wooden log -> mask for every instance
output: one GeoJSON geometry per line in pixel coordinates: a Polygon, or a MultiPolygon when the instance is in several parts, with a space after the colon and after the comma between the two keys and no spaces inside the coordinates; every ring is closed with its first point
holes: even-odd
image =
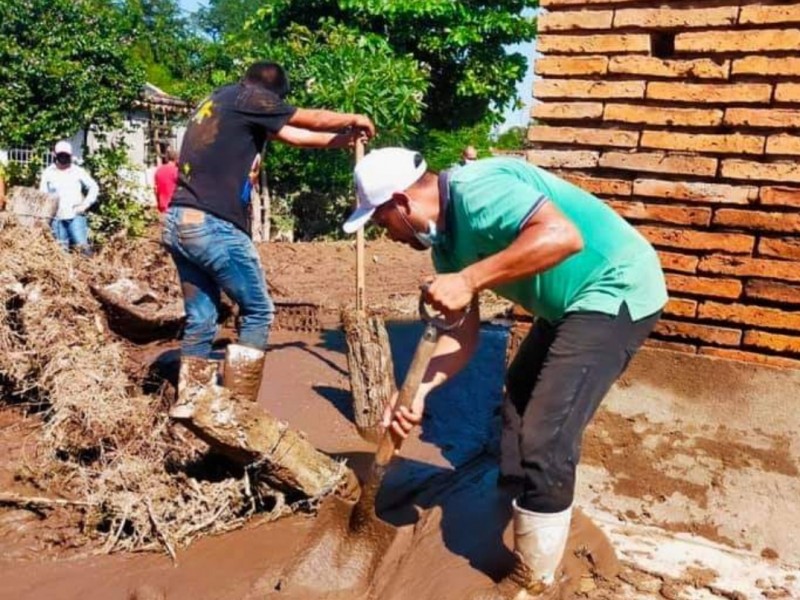
{"type": "Polygon", "coordinates": [[[382,318],[375,316],[369,316],[359,310],[343,311],[342,320],[348,347],[348,362],[356,428],[361,436],[366,440],[376,442],[380,439],[381,429],[380,424],[384,408],[396,390],[393,361],[387,331],[382,318]]]}
{"type": "Polygon", "coordinates": [[[225,389],[212,384],[194,398],[194,411],[191,418],[179,421],[216,450],[233,461],[244,466],[256,465],[260,468],[259,475],[271,486],[282,491],[298,491],[310,498],[320,497],[358,481],[354,474],[342,463],[319,451],[308,441],[303,433],[291,429],[287,423],[279,420],[257,404],[238,399],[225,389]]]}

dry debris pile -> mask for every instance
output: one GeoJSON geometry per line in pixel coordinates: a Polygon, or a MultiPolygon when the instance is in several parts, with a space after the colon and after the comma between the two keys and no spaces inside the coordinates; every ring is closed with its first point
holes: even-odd
{"type": "Polygon", "coordinates": [[[141,385],[125,371],[126,343],[109,331],[101,306],[90,291],[90,285],[104,285],[132,269],[146,272],[149,287],[165,298],[177,298],[176,279],[164,251],[147,239],[122,251],[111,246],[89,262],[62,252],[52,238],[42,230],[24,227],[7,220],[0,222],[0,402],[20,404],[35,411],[41,420],[41,434],[31,442],[19,475],[34,484],[48,497],[66,499],[76,518],[76,544],[101,540],[104,551],[162,547],[173,553],[175,547],[186,544],[199,535],[233,529],[257,511],[278,516],[287,510],[282,495],[249,476],[248,472],[208,453],[208,447],[170,426],[163,396],[142,394],[141,385]]]}

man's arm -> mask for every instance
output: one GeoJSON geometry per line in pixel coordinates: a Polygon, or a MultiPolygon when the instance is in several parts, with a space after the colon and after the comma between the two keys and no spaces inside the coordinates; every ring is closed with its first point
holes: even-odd
{"type": "Polygon", "coordinates": [[[371,139],[375,134],[375,126],[369,118],[360,114],[342,113],[321,109],[308,109],[298,108],[288,121],[288,125],[300,128],[316,131],[336,131],[347,128],[354,128],[364,131],[371,139]]]}
{"type": "Polygon", "coordinates": [[[99,192],[99,187],[97,183],[88,172],[82,169],[80,176],[81,184],[87,188],[87,193],[86,197],[80,206],[80,211],[84,212],[96,202],[99,192]]]}
{"type": "Polygon", "coordinates": [[[312,131],[308,129],[285,125],[272,137],[275,139],[292,146],[304,148],[341,148],[351,146],[354,142],[354,134],[340,134],[317,131],[312,131]]]}
{"type": "Polygon", "coordinates": [[[434,389],[438,387],[454,376],[466,366],[473,355],[478,343],[480,320],[478,301],[477,296],[473,301],[472,307],[462,326],[450,332],[441,334],[438,340],[430,363],[410,408],[394,410],[393,406],[387,408],[384,414],[383,427],[390,427],[398,446],[401,441],[407,437],[411,430],[421,422],[427,395],[434,389]]]}
{"type": "Polygon", "coordinates": [[[583,249],[583,240],[580,233],[571,221],[564,216],[552,202],[546,201],[522,227],[519,234],[506,249],[467,267],[458,273],[438,276],[428,287],[427,299],[435,307],[441,310],[457,311],[466,306],[478,292],[546,271],[583,249]]]}

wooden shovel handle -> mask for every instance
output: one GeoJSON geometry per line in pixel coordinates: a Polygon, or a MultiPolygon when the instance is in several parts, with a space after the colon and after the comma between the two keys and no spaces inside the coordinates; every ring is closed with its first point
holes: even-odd
{"type": "MultiPolygon", "coordinates": [[[[357,312],[364,312],[366,308],[365,289],[365,241],[364,230],[362,226],[358,231],[356,235],[356,297],[355,304],[357,312]]],[[[362,138],[358,137],[355,142],[355,161],[357,165],[363,159],[365,151],[364,142],[362,138]]],[[[356,198],[356,206],[359,204],[356,198]]]]}
{"type": "MultiPolygon", "coordinates": [[[[427,324],[421,339],[417,347],[407,374],[397,399],[396,408],[403,407],[409,408],[413,401],[421,384],[432,357],[438,337],[438,330],[433,324],[427,324]]],[[[383,435],[375,455],[375,463],[380,467],[387,465],[391,460],[395,452],[396,446],[393,437],[388,430],[383,435]]]]}

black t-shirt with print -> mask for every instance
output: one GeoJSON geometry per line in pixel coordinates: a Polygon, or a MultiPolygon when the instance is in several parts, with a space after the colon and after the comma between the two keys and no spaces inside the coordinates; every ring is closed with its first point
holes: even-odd
{"type": "Polygon", "coordinates": [[[255,157],[262,151],[268,134],[278,132],[296,112],[295,108],[283,102],[280,97],[260,86],[239,83],[220,88],[214,92],[197,107],[189,121],[180,152],[178,185],[172,201],[173,205],[197,208],[226,220],[248,233],[250,229],[250,189],[248,176],[255,157]]]}

